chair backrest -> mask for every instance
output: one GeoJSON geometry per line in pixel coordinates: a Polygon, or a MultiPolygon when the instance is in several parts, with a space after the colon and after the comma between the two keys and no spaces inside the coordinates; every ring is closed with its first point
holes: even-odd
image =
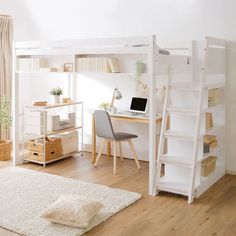
{"type": "Polygon", "coordinates": [[[107,112],[103,110],[97,110],[94,112],[95,124],[96,128],[96,132],[97,136],[104,138],[111,139],[115,139],[114,134],[114,132],[110,117],[108,113],[109,112],[107,112]]]}

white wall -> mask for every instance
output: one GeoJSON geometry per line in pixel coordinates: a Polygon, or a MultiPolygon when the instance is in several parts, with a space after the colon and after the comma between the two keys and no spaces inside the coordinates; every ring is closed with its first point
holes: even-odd
{"type": "Polygon", "coordinates": [[[156,33],[159,40],[163,40],[176,38],[179,39],[198,39],[208,34],[219,37],[230,38],[236,38],[236,27],[235,14],[236,2],[232,0],[164,0],[101,0],[97,1],[91,0],[27,0],[0,0],[0,6],[1,12],[13,15],[15,19],[15,25],[16,39],[22,40],[29,39],[56,39],[88,37],[120,36],[143,35],[156,33]]]}
{"type": "Polygon", "coordinates": [[[236,173],[236,147],[235,143],[236,139],[236,78],[236,69],[235,65],[236,59],[236,43],[235,41],[233,42],[228,42],[227,64],[227,91],[226,95],[227,105],[226,130],[227,134],[226,140],[227,158],[227,171],[230,173],[236,173]]]}
{"type": "MultiPolygon", "coordinates": [[[[91,0],[34,0],[0,0],[0,6],[1,12],[11,14],[15,19],[15,37],[17,40],[48,39],[85,38],[93,37],[122,36],[156,34],[158,40],[162,41],[166,40],[199,39],[207,35],[231,39],[236,39],[236,21],[235,16],[236,0],[164,0],[101,0],[97,1],[91,0]]],[[[235,151],[234,144],[229,148],[228,157],[228,166],[232,170],[236,170],[235,151]]],[[[231,102],[228,108],[231,114],[236,114],[235,105],[231,102]]],[[[231,128],[229,141],[234,140],[236,131],[231,128]]],[[[236,84],[231,81],[227,84],[233,86],[236,84]]],[[[236,88],[231,86],[231,90],[236,88]]],[[[235,100],[231,96],[231,101],[235,100]]],[[[229,79],[233,79],[232,75],[229,79]]]]}

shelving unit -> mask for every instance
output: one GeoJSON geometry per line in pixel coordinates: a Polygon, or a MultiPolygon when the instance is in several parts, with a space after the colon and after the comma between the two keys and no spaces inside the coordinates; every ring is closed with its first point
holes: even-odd
{"type": "Polygon", "coordinates": [[[192,203],[194,197],[198,197],[225,174],[225,107],[224,103],[225,87],[225,58],[226,44],[224,40],[207,37],[204,52],[204,56],[202,68],[202,73],[189,83],[173,83],[171,74],[168,82],[164,108],[162,128],[160,140],[156,170],[156,179],[154,192],[156,195],[160,191],[166,191],[183,195],[188,196],[188,203],[192,203]],[[212,156],[216,156],[216,165],[214,170],[205,177],[201,175],[203,161],[208,160],[212,156]],[[213,135],[216,140],[217,147],[210,149],[209,152],[204,151],[204,137],[207,135],[213,135]],[[209,100],[210,89],[217,89],[217,96],[216,103],[211,104],[209,100]],[[211,112],[214,125],[209,129],[206,122],[206,112],[211,112]],[[164,175],[161,174],[161,166],[164,165],[164,175]],[[168,116],[170,120],[169,128],[166,124],[168,116]],[[167,149],[163,149],[166,143],[167,149]]]}
{"type": "Polygon", "coordinates": [[[83,153],[83,101],[77,102],[68,103],[43,106],[24,106],[24,126],[23,139],[22,152],[24,157],[24,161],[27,161],[36,163],[41,164],[45,167],[49,163],[60,160],[79,153],[83,153]],[[77,150],[67,154],[54,158],[51,160],[46,160],[46,147],[45,149],[46,138],[49,137],[64,133],[72,132],[77,130],[79,143],[77,143],[77,150]],[[62,129],[55,131],[49,130],[48,123],[49,110],[54,110],[66,109],[66,112],[71,111],[76,112],[76,123],[75,127],[68,128],[62,129]],[[43,157],[43,161],[33,160],[35,159],[30,158],[27,148],[27,143],[32,140],[37,140],[39,139],[43,140],[44,147],[43,150],[44,150],[43,157]],[[31,132],[29,134],[28,130],[35,128],[33,127],[38,127],[40,131],[35,133],[31,132]],[[34,124],[31,123],[36,118],[38,118],[34,124]]]}

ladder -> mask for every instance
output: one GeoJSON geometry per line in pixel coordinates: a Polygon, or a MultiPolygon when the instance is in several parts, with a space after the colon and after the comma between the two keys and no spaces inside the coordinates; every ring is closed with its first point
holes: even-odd
{"type": "Polygon", "coordinates": [[[154,195],[157,195],[159,191],[165,191],[174,193],[184,195],[188,197],[188,202],[190,205],[193,201],[195,190],[195,182],[198,154],[199,142],[201,138],[201,123],[202,107],[205,86],[205,62],[202,71],[202,75],[200,79],[199,83],[195,84],[192,82],[182,83],[172,82],[173,73],[173,69],[172,65],[169,65],[169,73],[166,89],[163,111],[163,118],[161,130],[160,134],[160,138],[157,158],[156,165],[154,187],[154,195]],[[170,95],[173,90],[186,91],[197,93],[197,101],[195,109],[190,109],[174,107],[170,106],[170,95]],[[169,139],[177,139],[189,142],[192,142],[192,152],[191,156],[188,160],[180,158],[181,152],[181,147],[179,150],[177,155],[170,155],[165,153],[165,141],[169,139]],[[170,165],[189,169],[190,175],[190,180],[187,181],[187,184],[178,183],[178,180],[175,181],[166,179],[166,178],[161,176],[162,164],[166,165],[170,165]],[[191,116],[195,118],[194,130],[191,134],[178,131],[173,131],[169,128],[168,130],[169,122],[174,114],[177,114],[182,117],[191,116]]]}

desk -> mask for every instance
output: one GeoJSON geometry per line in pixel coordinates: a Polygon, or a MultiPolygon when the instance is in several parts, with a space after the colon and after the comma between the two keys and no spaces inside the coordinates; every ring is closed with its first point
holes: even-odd
{"type": "MultiPolygon", "coordinates": [[[[116,113],[118,114],[110,114],[111,119],[113,120],[129,122],[138,123],[143,123],[147,124],[149,123],[149,119],[148,117],[144,117],[134,116],[122,114],[116,113]]],[[[92,162],[94,163],[96,159],[96,129],[95,125],[94,112],[92,115],[92,162]]],[[[107,154],[108,158],[110,157],[111,153],[111,145],[109,141],[107,144],[107,154]]],[[[156,117],[156,121],[157,123],[161,123],[162,119],[162,116],[160,115],[156,117]]]]}

